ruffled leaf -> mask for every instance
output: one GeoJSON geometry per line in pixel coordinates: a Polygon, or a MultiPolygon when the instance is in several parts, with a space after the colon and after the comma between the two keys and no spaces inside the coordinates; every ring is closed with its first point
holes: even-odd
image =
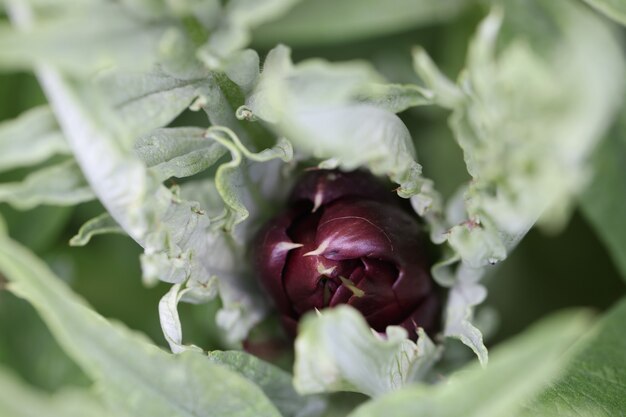
{"type": "Polygon", "coordinates": [[[309,417],[318,416],[325,409],[325,402],[321,397],[311,396],[301,396],[294,389],[291,375],[277,367],[261,360],[256,357],[241,351],[213,351],[208,354],[210,360],[239,373],[259,386],[278,409],[284,417],[309,417]]]}
{"type": "Polygon", "coordinates": [[[0,184],[0,202],[7,202],[16,208],[23,210],[30,209],[42,204],[57,205],[74,205],[95,199],[95,195],[85,180],[77,164],[72,159],[58,164],[42,168],[30,174],[20,182],[0,184]]]}
{"type": "Polygon", "coordinates": [[[150,134],[140,137],[135,144],[135,152],[147,166],[157,179],[163,180],[173,177],[182,178],[194,175],[211,167],[226,153],[226,149],[220,144],[205,137],[205,130],[200,128],[186,127],[182,128],[163,128],[154,130],[150,134]]]}
{"type": "Polygon", "coordinates": [[[45,264],[25,249],[3,236],[0,240],[0,269],[11,282],[12,290],[33,304],[65,350],[98,385],[99,391],[116,415],[178,416],[182,417],[223,415],[242,416],[267,416],[278,417],[279,413],[259,388],[244,377],[221,366],[211,363],[201,354],[190,352],[177,356],[166,353],[140,335],[131,332],[119,324],[113,325],[92,310],[74,294],[49,270],[45,264]]]}
{"type": "Polygon", "coordinates": [[[130,140],[134,141],[138,135],[147,135],[155,129],[166,125],[176,118],[179,114],[190,106],[197,97],[205,94],[208,87],[208,77],[205,75],[201,77],[189,79],[180,79],[170,76],[161,69],[155,69],[149,72],[113,72],[104,74],[98,78],[97,83],[108,103],[115,112],[116,116],[123,125],[130,140]]]}
{"type": "Polygon", "coordinates": [[[363,102],[371,104],[379,108],[395,113],[399,113],[413,107],[433,104],[434,95],[431,91],[415,85],[383,84],[373,84],[356,99],[363,102]]]}
{"type": "Polygon", "coordinates": [[[363,63],[332,64],[318,60],[306,61],[295,66],[291,62],[289,49],[281,45],[269,53],[257,87],[246,103],[253,115],[269,123],[272,128],[289,139],[300,154],[321,159],[333,159],[333,165],[349,170],[364,166],[377,175],[387,175],[393,181],[399,184],[398,194],[406,198],[418,194],[425,200],[432,201],[437,200],[431,182],[421,176],[421,166],[416,162],[414,147],[408,130],[398,117],[389,111],[371,104],[360,102],[358,98],[383,80],[371,67],[363,63]]]}
{"type": "Polygon", "coordinates": [[[385,337],[373,332],[359,313],[351,307],[340,306],[320,312],[318,316],[310,314],[301,321],[299,334],[296,340],[296,361],[294,367],[294,384],[299,393],[314,393],[340,391],[353,391],[372,396],[377,396],[419,380],[424,376],[439,357],[440,351],[432,342],[424,332],[420,330],[417,343],[408,339],[406,330],[396,326],[388,327],[385,337]]]}
{"type": "Polygon", "coordinates": [[[223,68],[230,58],[250,42],[250,31],[261,24],[272,20],[280,16],[300,0],[235,0],[227,3],[222,14],[219,25],[205,45],[198,50],[198,55],[208,68],[215,69],[223,68]]]}
{"type": "Polygon", "coordinates": [[[214,279],[207,284],[201,287],[193,287],[183,288],[181,284],[176,284],[172,286],[166,295],[162,297],[159,303],[159,315],[162,329],[165,337],[173,353],[181,353],[185,351],[203,351],[195,346],[189,346],[183,345],[182,336],[182,329],[177,307],[180,300],[188,293],[195,292],[195,299],[199,301],[207,301],[213,299],[217,293],[216,280],[214,279]]]}
{"type": "MultiPolygon", "coordinates": [[[[143,21],[130,14],[119,4],[107,2],[86,2],[57,2],[41,12],[41,16],[37,16],[39,22],[37,26],[24,31],[15,30],[6,25],[0,25],[0,67],[11,69],[31,69],[40,62],[44,61],[68,72],[83,76],[108,67],[120,65],[128,68],[145,69],[152,63],[158,54],[159,41],[165,29],[162,25],[143,21]]],[[[16,18],[20,19],[25,14],[30,14],[28,1],[11,3],[11,11],[16,18]]],[[[35,6],[34,10],[35,16],[39,11],[35,6]]]]}
{"type": "Polygon", "coordinates": [[[521,335],[494,349],[492,361],[487,369],[481,369],[475,364],[469,365],[458,372],[446,382],[430,386],[418,386],[408,387],[366,403],[348,416],[353,417],[377,417],[383,415],[392,415],[396,417],[404,417],[426,415],[434,417],[454,417],[458,416],[487,417],[516,416],[523,406],[542,390],[550,381],[554,380],[571,357],[567,350],[590,328],[589,314],[583,312],[571,313],[558,314],[543,321],[521,335]]]}
{"type": "MultiPolygon", "coordinates": [[[[103,106],[97,101],[91,101],[92,95],[83,93],[71,86],[55,71],[47,68],[42,77],[46,90],[50,91],[53,105],[76,158],[95,193],[117,223],[134,239],[145,248],[141,260],[144,279],[148,284],[160,280],[173,283],[180,283],[190,280],[197,286],[207,285],[212,276],[219,276],[220,282],[219,287],[226,311],[222,315],[235,317],[239,320],[221,321],[232,338],[243,338],[251,326],[258,322],[265,312],[265,304],[258,291],[246,289],[251,285],[243,272],[245,264],[240,261],[241,244],[222,232],[214,230],[209,219],[196,203],[181,200],[169,190],[160,184],[159,179],[150,174],[146,166],[134,156],[128,142],[114,134],[111,127],[102,120],[94,116],[93,110],[103,106]]],[[[104,107],[103,112],[111,111],[104,107]]]]}
{"type": "Polygon", "coordinates": [[[48,107],[43,106],[29,110],[16,119],[0,123],[0,172],[23,166],[30,166],[40,163],[57,154],[69,154],[70,150],[56,123],[54,116],[48,107]]]}
{"type": "Polygon", "coordinates": [[[616,40],[603,24],[584,8],[570,2],[535,0],[545,12],[546,30],[552,31],[549,41],[537,36],[522,15],[530,12],[527,3],[514,1],[496,8],[482,23],[469,48],[466,69],[456,84],[446,78],[421,49],[415,49],[414,62],[417,71],[439,105],[452,110],[450,125],[461,149],[472,180],[461,199],[450,201],[448,212],[455,212],[454,219],[440,241],[447,241],[454,253],[448,258],[460,262],[455,272],[453,263],[434,272],[435,277],[451,289],[446,315],[444,334],[459,338],[476,352],[482,362],[486,362],[486,353],[480,333],[471,323],[473,307],[484,299],[484,289],[478,282],[488,266],[503,260],[536,222],[553,228],[561,226],[567,218],[576,195],[588,180],[588,157],[610,121],[620,101],[624,64],[616,40]],[[509,34],[505,41],[498,43],[498,33],[503,24],[509,34]],[[458,201],[464,208],[459,219],[458,201]],[[585,35],[581,35],[580,27],[586,27],[585,35]],[[597,49],[599,43],[607,48],[597,49]]]}
{"type": "Polygon", "coordinates": [[[28,417],[44,415],[50,417],[82,417],[86,416],[99,417],[111,417],[114,415],[108,412],[92,392],[85,390],[62,390],[52,395],[35,389],[27,385],[11,374],[8,369],[0,368],[0,415],[11,417],[28,417]]]}
{"type": "Polygon", "coordinates": [[[80,228],[76,235],[71,238],[69,242],[70,246],[84,246],[89,243],[92,237],[96,235],[114,233],[125,234],[124,230],[123,230],[107,212],[89,220],[84,224],[80,228]]]}
{"type": "Polygon", "coordinates": [[[223,145],[231,154],[232,160],[219,166],[216,173],[215,180],[217,188],[227,208],[227,212],[223,221],[225,230],[230,231],[233,226],[242,222],[248,218],[249,212],[244,203],[244,198],[240,189],[250,189],[251,185],[245,175],[244,167],[242,167],[243,156],[250,160],[258,162],[266,162],[278,158],[285,162],[291,161],[293,154],[293,150],[289,141],[281,138],[273,148],[269,148],[257,153],[250,152],[230,129],[218,127],[208,128],[206,136],[223,145]]]}
{"type": "Polygon", "coordinates": [[[619,94],[624,67],[615,39],[597,19],[578,6],[557,0],[546,7],[547,17],[554,25],[555,37],[543,50],[531,50],[532,35],[527,28],[517,25],[514,11],[524,7],[514,2],[503,10],[515,16],[503,21],[502,11],[498,8],[482,24],[469,49],[468,66],[457,87],[442,78],[422,51],[416,51],[415,62],[418,71],[441,105],[453,109],[450,123],[458,143],[463,150],[468,170],[474,179],[465,193],[467,221],[452,227],[447,240],[471,266],[478,267],[501,261],[538,219],[547,224],[562,224],[571,204],[573,195],[580,191],[587,178],[586,162],[590,152],[609,122],[620,99],[619,94]],[[519,33],[518,42],[510,42],[497,54],[495,48],[499,27],[503,24],[519,33]],[[579,36],[579,27],[588,27],[593,39],[579,36]],[[547,54],[546,49],[571,52],[547,54]],[[594,46],[599,43],[608,46],[600,51],[594,46]],[[597,76],[597,68],[602,68],[604,76],[597,76]],[[555,85],[555,71],[560,74],[555,85]]]}

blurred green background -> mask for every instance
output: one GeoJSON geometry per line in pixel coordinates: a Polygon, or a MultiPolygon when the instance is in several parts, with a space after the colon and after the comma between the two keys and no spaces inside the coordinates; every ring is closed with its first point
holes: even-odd
{"type": "MultiPolygon", "coordinates": [[[[493,344],[521,330],[548,312],[569,306],[589,306],[599,311],[605,310],[624,293],[623,283],[606,251],[584,217],[577,211],[564,231],[549,235],[532,230],[506,262],[496,267],[488,280],[489,294],[486,304],[498,311],[499,325],[489,344],[493,344]]],[[[101,213],[103,209],[96,203],[87,203],[74,208],[42,207],[26,212],[19,212],[4,204],[0,205],[0,213],[7,221],[11,236],[32,249],[104,316],[122,321],[132,328],[145,333],[157,343],[165,346],[158,320],[157,307],[159,299],[167,290],[166,284],[147,289],[141,283],[139,265],[140,247],[128,237],[117,235],[98,236],[84,248],[69,247],[68,241],[85,221],[101,213]]],[[[386,31],[373,38],[364,35],[359,39],[319,43],[294,40],[294,61],[312,57],[322,57],[332,60],[369,59],[393,82],[416,82],[410,59],[410,48],[417,44],[424,46],[447,74],[454,77],[463,63],[466,43],[483,14],[474,10],[458,17],[454,25],[434,25],[413,29],[403,27],[401,32],[386,31]]],[[[52,391],[66,384],[87,384],[87,379],[60,349],[32,308],[6,291],[0,291],[0,361],[35,386],[52,391]]],[[[446,113],[429,109],[414,109],[401,115],[412,133],[425,174],[433,178],[440,190],[449,195],[467,178],[460,152],[446,126],[446,113]]],[[[14,73],[0,75],[0,121],[9,119],[46,100],[32,75],[14,73]]],[[[187,340],[208,349],[215,346],[212,318],[212,306],[193,306],[184,304],[180,306],[187,340]]],[[[271,30],[261,28],[257,47],[262,56],[271,39],[271,30]]],[[[6,182],[22,178],[26,172],[20,170],[0,174],[0,182],[6,182]]],[[[202,116],[185,122],[205,124],[202,116]]]]}

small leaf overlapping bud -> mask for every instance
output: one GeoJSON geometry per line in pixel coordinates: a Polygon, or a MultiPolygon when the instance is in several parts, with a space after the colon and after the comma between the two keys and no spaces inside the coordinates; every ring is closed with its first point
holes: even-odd
{"type": "Polygon", "coordinates": [[[360,311],[373,329],[382,332],[389,325],[402,325],[415,338],[417,325],[430,333],[435,330],[441,304],[429,271],[430,267],[424,247],[422,227],[402,204],[401,200],[383,187],[375,177],[362,171],[347,173],[335,170],[318,170],[305,173],[292,192],[288,209],[269,222],[260,234],[255,253],[256,265],[261,282],[273,299],[288,333],[295,336],[298,319],[308,311],[346,303],[360,311]]]}

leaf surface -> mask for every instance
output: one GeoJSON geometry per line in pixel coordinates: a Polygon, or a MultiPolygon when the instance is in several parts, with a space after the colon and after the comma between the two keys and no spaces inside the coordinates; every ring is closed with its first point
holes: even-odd
{"type": "Polygon", "coordinates": [[[616,417],[626,415],[626,397],[624,393],[626,389],[626,337],[623,328],[626,318],[626,298],[622,300],[604,316],[591,334],[578,345],[579,351],[568,364],[563,375],[534,401],[530,405],[524,417],[538,416],[565,417],[579,414],[597,417],[616,417]]]}
{"type": "Polygon", "coordinates": [[[296,342],[296,361],[294,365],[294,383],[298,391],[305,394],[338,391],[351,391],[360,392],[370,396],[377,396],[422,379],[440,355],[440,351],[422,330],[418,331],[419,338],[417,343],[409,339],[406,330],[395,326],[388,327],[385,336],[381,336],[372,331],[359,312],[348,306],[339,306],[332,309],[324,310],[317,316],[310,314],[303,319],[296,342]]]}
{"type": "Polygon", "coordinates": [[[626,151],[626,116],[622,115],[619,121],[612,131],[599,146],[593,157],[594,177],[581,197],[581,205],[583,213],[594,227],[599,236],[604,242],[616,265],[621,272],[622,277],[626,280],[626,151]]]}
{"type": "Polygon", "coordinates": [[[432,386],[416,386],[403,389],[370,401],[351,413],[350,417],[376,417],[386,415],[397,417],[409,417],[425,415],[432,417],[496,417],[516,415],[524,403],[539,393],[549,381],[555,378],[570,356],[563,354],[590,326],[590,316],[584,312],[558,314],[541,322],[519,336],[494,349],[492,353],[492,359],[485,371],[475,364],[457,372],[448,380],[432,386]]]}
{"type": "Polygon", "coordinates": [[[44,161],[55,154],[69,154],[70,150],[64,138],[57,125],[53,114],[48,107],[43,106],[29,110],[16,119],[0,123],[0,172],[23,166],[30,166],[44,161]]]}
{"type": "Polygon", "coordinates": [[[44,263],[4,235],[0,240],[0,269],[11,282],[11,290],[29,301],[38,311],[64,349],[98,385],[99,389],[112,409],[125,415],[176,416],[280,416],[278,412],[259,388],[243,377],[222,366],[209,362],[203,354],[192,352],[175,355],[167,353],[156,347],[143,336],[130,331],[120,324],[112,324],[92,310],[63,284],[47,267],[44,263]]]}

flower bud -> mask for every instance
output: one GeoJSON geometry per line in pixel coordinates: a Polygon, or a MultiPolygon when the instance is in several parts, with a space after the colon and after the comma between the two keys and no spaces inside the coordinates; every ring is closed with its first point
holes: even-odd
{"type": "Polygon", "coordinates": [[[440,308],[440,303],[429,271],[430,267],[424,247],[422,227],[411,213],[401,204],[401,200],[383,187],[377,179],[368,173],[359,171],[348,173],[335,170],[317,170],[305,173],[294,189],[287,209],[268,223],[259,236],[255,252],[256,266],[260,280],[273,299],[287,332],[295,337],[298,319],[306,312],[346,303],[360,311],[373,329],[382,333],[388,325],[400,325],[406,328],[414,338],[418,326],[429,332],[435,331],[440,308]]]}

